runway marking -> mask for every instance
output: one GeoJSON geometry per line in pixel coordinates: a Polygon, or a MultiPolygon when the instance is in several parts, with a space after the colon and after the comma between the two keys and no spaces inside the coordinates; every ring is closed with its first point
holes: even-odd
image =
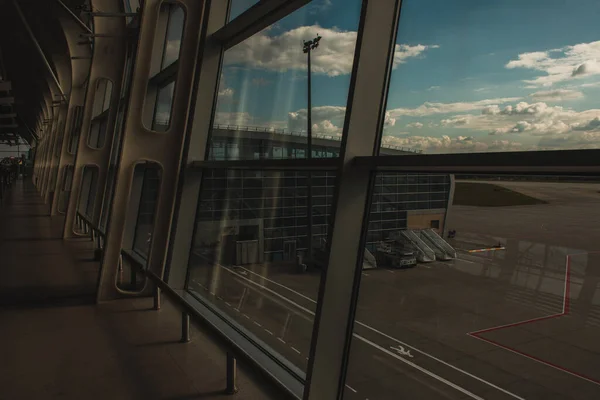
{"type": "Polygon", "coordinates": [[[484,400],[483,398],[478,396],[464,388],[418,365],[380,346],[357,334],[354,334],[354,337],[389,355],[406,364],[437,380],[461,392],[474,399],[480,400],[484,400]]]}
{"type": "Polygon", "coordinates": [[[266,328],[264,329],[268,334],[273,335],[273,333],[267,329],[266,328]]]}
{"type": "Polygon", "coordinates": [[[242,314],[245,318],[250,319],[250,317],[248,315],[244,314],[242,314]]]}
{"type": "Polygon", "coordinates": [[[261,327],[263,326],[259,323],[255,321],[253,321],[254,324],[260,327],[261,327]]]}
{"type": "Polygon", "coordinates": [[[506,248],[502,246],[500,247],[494,247],[479,249],[467,250],[468,253],[475,253],[491,251],[503,250],[507,249],[506,248]]]}
{"type": "MultiPolygon", "coordinates": [[[[357,320],[355,322],[359,325],[420,354],[430,358],[454,370],[504,393],[516,399],[525,400],[525,399],[494,384],[455,366],[444,361],[430,354],[416,348],[376,329],[357,320]]],[[[261,287],[266,290],[287,302],[299,308],[314,317],[315,313],[289,299],[286,297],[266,287],[250,280],[244,277],[240,277],[251,283],[261,287]]],[[[318,303],[314,300],[284,285],[263,276],[241,266],[250,273],[260,277],[265,280],[283,288],[315,304],[318,303]]],[[[372,346],[388,354],[396,355],[378,345],[373,344],[372,346]]],[[[235,275],[237,273],[219,264],[216,264],[235,275]]],[[[368,343],[372,343],[355,333],[352,335],[357,338],[361,338],[368,343]]]]}
{"type": "Polygon", "coordinates": [[[231,304],[230,303],[225,301],[225,304],[230,307],[231,307],[231,304]]]}
{"type": "Polygon", "coordinates": [[[554,314],[531,319],[497,326],[467,333],[468,336],[475,338],[529,359],[552,368],[600,386],[600,380],[597,380],[567,368],[539,358],[493,340],[480,336],[480,335],[494,331],[518,326],[549,319],[558,318],[569,314],[570,310],[571,262],[571,256],[595,253],[599,252],[585,252],[581,253],[572,253],[566,255],[566,260],[564,284],[562,312],[554,314]]]}
{"type": "Polygon", "coordinates": [[[396,351],[399,355],[403,356],[407,356],[411,358],[415,358],[414,357],[410,352],[410,350],[405,350],[403,346],[399,345],[396,347],[390,346],[390,349],[396,351]]]}
{"type": "Polygon", "coordinates": [[[346,384],[345,386],[350,390],[355,393],[357,393],[357,391],[353,388],[350,386],[346,384]]]}
{"type": "Polygon", "coordinates": [[[290,346],[292,350],[299,354],[301,354],[301,352],[299,350],[292,346],[290,346]]]}
{"type": "Polygon", "coordinates": [[[287,343],[281,338],[279,336],[277,339],[281,342],[285,344],[287,343]]]}

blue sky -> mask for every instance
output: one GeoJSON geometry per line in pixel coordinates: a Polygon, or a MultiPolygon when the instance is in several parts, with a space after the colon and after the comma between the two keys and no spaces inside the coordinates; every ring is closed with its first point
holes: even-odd
{"type": "MultiPolygon", "coordinates": [[[[384,143],[418,148],[428,152],[489,151],[539,149],[596,148],[600,146],[600,43],[597,26],[600,19],[600,2],[589,0],[511,0],[493,1],[471,0],[403,0],[395,60],[387,107],[388,112],[384,134],[384,143]]],[[[340,135],[343,123],[361,3],[357,0],[316,0],[267,29],[226,52],[219,96],[217,122],[222,123],[270,127],[298,131],[306,129],[306,55],[302,54],[302,41],[320,34],[323,38],[320,47],[313,52],[313,132],[340,135]]],[[[255,0],[234,0],[232,14],[238,14],[253,4],[255,0]]]]}

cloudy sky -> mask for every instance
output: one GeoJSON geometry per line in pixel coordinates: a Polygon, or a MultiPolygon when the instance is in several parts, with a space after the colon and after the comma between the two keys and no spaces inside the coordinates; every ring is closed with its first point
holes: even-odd
{"type": "MultiPolygon", "coordinates": [[[[596,0],[512,0],[492,1],[470,0],[404,0],[398,35],[384,131],[384,143],[421,149],[428,153],[546,149],[600,148],[600,33],[597,28],[600,20],[600,2],[596,0]]],[[[360,0],[316,0],[281,21],[226,52],[220,86],[216,123],[269,127],[298,131],[306,130],[306,56],[302,52],[302,40],[322,35],[321,46],[313,52],[313,133],[340,135],[343,124],[360,10],[360,0]]],[[[233,14],[238,14],[257,1],[253,0],[234,0],[233,14]]]]}

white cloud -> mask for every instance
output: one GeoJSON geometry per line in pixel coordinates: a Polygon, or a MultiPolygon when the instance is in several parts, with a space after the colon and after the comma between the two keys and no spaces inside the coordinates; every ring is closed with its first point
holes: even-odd
{"type": "Polygon", "coordinates": [[[413,122],[415,123],[410,123],[405,126],[408,128],[412,128],[419,129],[423,128],[424,125],[422,123],[418,122],[413,122]]]}
{"type": "Polygon", "coordinates": [[[517,68],[522,68],[536,70],[545,74],[532,80],[525,80],[524,82],[534,87],[552,86],[553,84],[574,79],[600,74],[600,65],[597,61],[600,57],[600,41],[587,43],[582,43],[557,49],[553,49],[545,51],[539,51],[519,54],[517,60],[512,60],[506,64],[506,68],[512,69],[517,68]]]}
{"type": "MultiPolygon", "coordinates": [[[[312,107],[311,118],[313,125],[313,132],[320,133],[322,128],[324,134],[332,130],[331,126],[327,123],[333,124],[338,123],[341,127],[346,112],[346,108],[341,106],[318,106],[320,107],[312,107]],[[315,124],[318,130],[315,130],[315,124]]],[[[301,109],[296,111],[288,113],[288,128],[293,131],[306,131],[307,127],[307,109],[301,109]]]]}
{"type": "Polygon", "coordinates": [[[469,152],[500,151],[513,151],[522,149],[522,144],[505,140],[504,141],[496,140],[489,143],[480,141],[471,136],[459,136],[452,138],[449,136],[445,135],[441,137],[425,136],[384,136],[382,139],[383,144],[422,150],[427,153],[469,152]]]}
{"type": "Polygon", "coordinates": [[[392,117],[398,117],[403,115],[410,116],[427,116],[437,114],[442,114],[466,112],[484,109],[486,106],[502,104],[517,101],[521,99],[520,97],[513,97],[511,98],[501,98],[489,99],[472,102],[440,103],[427,102],[416,108],[400,108],[389,110],[392,117]]]}
{"type": "Polygon", "coordinates": [[[219,97],[227,97],[229,98],[233,97],[234,91],[232,88],[224,88],[224,89],[219,91],[218,94],[219,97]]]}
{"type": "Polygon", "coordinates": [[[428,88],[427,91],[431,91],[438,90],[442,87],[439,86],[432,86],[428,88]]]}
{"type": "Polygon", "coordinates": [[[460,126],[465,125],[469,123],[472,117],[471,115],[459,115],[450,118],[441,120],[441,125],[444,126],[460,126]]]}
{"type": "Polygon", "coordinates": [[[530,94],[530,97],[537,101],[548,102],[553,102],[573,100],[583,98],[583,93],[579,91],[567,89],[555,89],[557,90],[540,91],[530,94]]]}
{"type": "MultiPolygon", "coordinates": [[[[226,52],[224,61],[226,65],[242,64],[257,68],[283,72],[289,70],[306,70],[307,58],[302,49],[302,42],[319,34],[322,38],[317,49],[311,54],[312,73],[334,76],[347,75],[351,72],[354,56],[354,51],[358,33],[354,31],[345,31],[335,28],[324,28],[318,25],[295,28],[277,35],[268,35],[273,28],[268,28],[254,35],[226,52]]],[[[410,58],[418,57],[428,49],[439,47],[435,46],[396,44],[393,64],[395,68],[410,58]]]]}
{"type": "Polygon", "coordinates": [[[396,118],[393,118],[388,110],[385,112],[384,123],[384,128],[391,127],[395,126],[396,122],[396,118]]]}
{"type": "Polygon", "coordinates": [[[600,86],[600,81],[596,82],[587,83],[579,85],[579,87],[583,88],[598,87],[600,86]]]}

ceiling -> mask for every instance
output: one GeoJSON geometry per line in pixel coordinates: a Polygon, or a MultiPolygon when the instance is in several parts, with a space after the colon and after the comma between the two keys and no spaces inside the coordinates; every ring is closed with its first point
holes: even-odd
{"type": "MultiPolygon", "coordinates": [[[[68,99],[72,84],[72,65],[71,54],[65,33],[65,25],[74,21],[58,0],[0,0],[0,143],[14,144],[19,136],[33,146],[37,142],[36,135],[45,133],[43,129],[39,132],[38,127],[54,114],[52,110],[68,99]]],[[[61,0],[75,14],[79,15],[85,0],[61,0]]]]}

